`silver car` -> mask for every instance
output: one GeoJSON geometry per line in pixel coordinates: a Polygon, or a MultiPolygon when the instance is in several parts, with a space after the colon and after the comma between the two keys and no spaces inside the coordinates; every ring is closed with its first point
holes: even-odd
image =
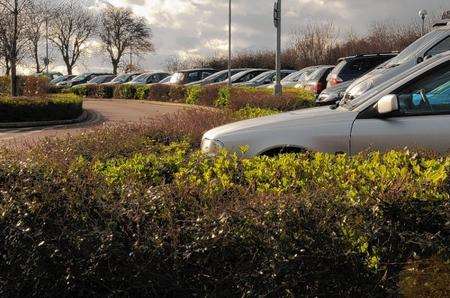
{"type": "Polygon", "coordinates": [[[399,54],[399,55],[385,63],[379,67],[356,80],[349,86],[343,98],[349,99],[353,99],[363,94],[372,88],[419,64],[437,54],[450,50],[450,20],[443,20],[443,21],[435,25],[435,29],[414,42],[399,54]]]}
{"type": "Polygon", "coordinates": [[[202,142],[202,151],[213,156],[223,148],[246,157],[284,152],[318,151],[333,153],[346,153],[353,154],[368,149],[384,151],[395,148],[428,148],[441,152],[450,150],[450,51],[433,57],[399,75],[373,88],[362,96],[352,101],[343,101],[337,108],[323,107],[296,111],[234,123],[213,129],[204,134],[202,142]]]}

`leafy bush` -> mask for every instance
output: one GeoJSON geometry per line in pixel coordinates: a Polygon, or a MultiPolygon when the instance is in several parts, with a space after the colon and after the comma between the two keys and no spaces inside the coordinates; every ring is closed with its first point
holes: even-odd
{"type": "Polygon", "coordinates": [[[65,140],[51,140],[18,150],[4,150],[0,156],[0,278],[1,296],[83,296],[87,295],[162,296],[362,296],[446,296],[450,279],[448,223],[450,219],[449,190],[450,157],[408,152],[367,153],[354,156],[315,153],[241,159],[225,151],[216,157],[207,157],[197,151],[200,136],[205,130],[232,120],[226,111],[194,110],[132,126],[103,127],[65,140]]]}
{"type": "MultiPolygon", "coordinates": [[[[48,78],[42,76],[38,77],[34,76],[18,76],[18,92],[19,96],[28,96],[26,97],[35,96],[41,96],[47,94],[49,89],[49,85],[48,78]]],[[[11,91],[11,81],[10,77],[2,76],[4,77],[0,77],[0,94],[5,95],[9,95],[11,91]]]]}
{"type": "Polygon", "coordinates": [[[69,95],[54,95],[50,97],[36,98],[16,98],[12,99],[6,97],[0,98],[0,121],[6,123],[11,122],[45,121],[74,119],[78,117],[82,114],[82,101],[78,96],[67,94],[69,95]]]}
{"type": "Polygon", "coordinates": [[[135,99],[141,100],[145,100],[148,99],[150,91],[150,87],[146,85],[138,85],[136,86],[135,99]]]}
{"type": "Polygon", "coordinates": [[[167,84],[155,84],[150,86],[149,94],[148,95],[148,99],[158,101],[170,101],[170,93],[171,85],[167,84]]]}
{"type": "Polygon", "coordinates": [[[185,102],[185,99],[187,95],[187,89],[185,86],[175,85],[170,85],[170,89],[169,94],[170,101],[175,102],[185,102]]]}
{"type": "Polygon", "coordinates": [[[187,88],[186,104],[192,104],[190,105],[198,104],[202,91],[202,87],[198,85],[194,85],[187,88]]]}
{"type": "Polygon", "coordinates": [[[216,107],[226,107],[229,105],[231,97],[231,92],[229,87],[221,87],[218,91],[218,96],[216,101],[215,104],[216,107]]]}
{"type": "Polygon", "coordinates": [[[132,84],[119,84],[121,85],[116,85],[114,88],[114,98],[129,99],[134,99],[136,94],[136,87],[132,84]]]}
{"type": "Polygon", "coordinates": [[[96,87],[96,92],[95,96],[99,98],[102,98],[109,99],[114,97],[114,85],[110,84],[101,84],[97,86],[96,87]]]}
{"type": "Polygon", "coordinates": [[[270,109],[266,109],[251,107],[246,107],[234,112],[234,117],[239,120],[244,119],[248,119],[261,117],[273,115],[279,113],[279,111],[270,109]]]}
{"type": "Polygon", "coordinates": [[[98,92],[98,88],[96,84],[80,84],[82,85],[77,85],[69,89],[76,95],[84,97],[92,97],[97,96],[98,92]]]}

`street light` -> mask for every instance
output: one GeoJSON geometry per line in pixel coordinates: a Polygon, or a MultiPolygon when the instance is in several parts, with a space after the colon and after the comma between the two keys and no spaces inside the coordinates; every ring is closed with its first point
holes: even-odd
{"type": "Polygon", "coordinates": [[[425,33],[425,20],[428,14],[428,12],[424,9],[423,9],[419,11],[419,15],[422,20],[422,37],[425,33]]]}
{"type": "Polygon", "coordinates": [[[231,56],[232,52],[231,45],[231,33],[232,35],[231,28],[231,15],[232,11],[231,0],[229,0],[229,10],[228,29],[228,52],[228,85],[230,88],[232,84],[231,79],[231,56]]]}
{"type": "Polygon", "coordinates": [[[275,94],[277,96],[281,96],[282,94],[281,75],[281,25],[282,27],[281,17],[282,13],[281,12],[282,7],[281,6],[281,0],[277,0],[274,5],[274,24],[277,30],[277,40],[276,61],[276,73],[275,94]]]}

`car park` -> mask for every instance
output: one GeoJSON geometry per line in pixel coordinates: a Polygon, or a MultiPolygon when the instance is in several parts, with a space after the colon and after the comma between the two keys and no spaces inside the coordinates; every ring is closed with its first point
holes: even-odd
{"type": "Polygon", "coordinates": [[[353,154],[369,149],[384,151],[403,147],[432,149],[438,152],[447,152],[450,147],[450,51],[438,54],[378,85],[355,100],[344,100],[337,106],[307,109],[233,123],[213,129],[205,133],[202,140],[202,151],[206,154],[215,155],[223,148],[246,157],[277,154],[281,152],[293,152],[316,151],[335,153],[348,153],[353,154]]]}
{"type": "Polygon", "coordinates": [[[115,77],[115,75],[101,75],[96,77],[95,77],[87,82],[86,84],[93,85],[108,83],[114,79],[115,77]]]}
{"type": "MultiPolygon", "coordinates": [[[[209,76],[204,79],[199,81],[186,84],[186,86],[197,85],[205,85],[217,83],[220,83],[228,79],[229,71],[230,70],[223,70],[209,76]]],[[[241,69],[231,69],[231,74],[232,76],[247,69],[243,68],[239,68],[241,69]]]]}
{"type": "Polygon", "coordinates": [[[338,64],[332,71],[327,79],[328,84],[327,87],[332,87],[342,83],[350,80],[354,80],[360,77],[389,60],[396,57],[397,53],[380,53],[376,54],[364,54],[352,56],[341,58],[338,60],[338,64]]]}
{"type": "MultiPolygon", "coordinates": [[[[242,86],[255,87],[265,86],[273,83],[276,77],[276,71],[274,70],[270,70],[265,72],[264,72],[247,82],[241,83],[242,86]]],[[[282,79],[291,74],[297,71],[293,70],[281,70],[281,79],[282,79]]]]}
{"type": "Polygon", "coordinates": [[[129,82],[126,84],[152,84],[157,83],[161,81],[167,77],[171,75],[170,74],[165,72],[149,72],[137,76],[135,77],[129,82]]]}
{"type": "Polygon", "coordinates": [[[306,78],[305,83],[299,84],[295,86],[298,88],[304,88],[309,91],[310,91],[316,95],[320,94],[326,87],[327,78],[330,73],[334,68],[336,66],[325,65],[327,66],[320,66],[312,73],[306,78]]]}
{"type": "Polygon", "coordinates": [[[168,84],[172,84],[183,85],[191,83],[200,81],[206,78],[216,72],[214,69],[210,68],[203,68],[199,69],[192,69],[179,71],[173,74],[168,84]]]}
{"type": "Polygon", "coordinates": [[[319,95],[316,100],[316,104],[319,105],[331,105],[336,103],[340,101],[343,97],[347,88],[353,83],[353,80],[349,81],[347,81],[332,87],[330,87],[322,91],[319,95]]]}
{"type": "Polygon", "coordinates": [[[409,46],[394,58],[390,60],[386,63],[363,76],[351,84],[347,90],[344,97],[348,100],[354,99],[360,96],[382,83],[400,74],[430,58],[443,52],[450,50],[450,20],[443,19],[443,20],[435,25],[433,30],[417,40],[409,46]]]}

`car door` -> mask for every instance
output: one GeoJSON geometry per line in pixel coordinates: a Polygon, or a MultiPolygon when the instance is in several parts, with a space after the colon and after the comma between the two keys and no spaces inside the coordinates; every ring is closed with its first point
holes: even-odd
{"type": "Polygon", "coordinates": [[[370,107],[360,114],[353,124],[351,135],[351,152],[354,153],[369,149],[379,150],[383,151],[407,147],[413,149],[430,149],[440,152],[450,151],[450,61],[446,63],[436,67],[406,84],[393,92],[398,97],[399,111],[387,116],[379,116],[374,107],[370,107]]]}

